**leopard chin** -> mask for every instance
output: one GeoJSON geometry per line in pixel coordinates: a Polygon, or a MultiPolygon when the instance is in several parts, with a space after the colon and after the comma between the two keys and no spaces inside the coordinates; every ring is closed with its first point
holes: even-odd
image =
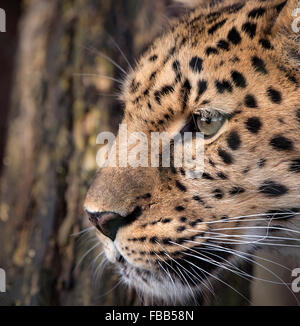
{"type": "MultiPolygon", "coordinates": [[[[149,262],[149,266],[140,265],[131,261],[126,260],[122,254],[121,245],[116,241],[112,242],[110,239],[106,239],[104,249],[107,258],[113,265],[119,276],[122,283],[129,288],[134,288],[143,302],[147,302],[151,304],[178,305],[199,305],[215,294],[214,289],[214,284],[219,282],[228,286],[246,301],[251,302],[246,297],[233,287],[227,284],[223,277],[224,272],[235,270],[244,273],[243,268],[239,268],[244,257],[251,259],[252,255],[259,247],[255,242],[246,245],[230,246],[226,245],[222,246],[215,245],[209,246],[207,251],[203,254],[203,246],[198,247],[196,245],[190,253],[183,248],[181,252],[181,258],[175,257],[171,257],[166,251],[161,255],[167,257],[167,259],[159,258],[159,253],[155,254],[159,259],[154,265],[149,262]],[[235,253],[240,253],[240,255],[235,255],[235,253]]],[[[99,235],[103,244],[103,235],[99,235]]]]}
{"type": "MultiPolygon", "coordinates": [[[[112,259],[113,265],[120,277],[121,282],[128,288],[134,288],[143,302],[148,302],[152,304],[177,305],[177,304],[184,305],[192,304],[197,305],[202,301],[203,294],[208,291],[213,291],[209,287],[210,281],[206,279],[201,280],[199,277],[190,273],[193,277],[189,276],[185,277],[182,273],[173,268],[171,264],[167,263],[161,263],[160,268],[163,270],[153,270],[133,265],[124,258],[118,251],[116,256],[112,259]]],[[[111,258],[111,253],[106,256],[111,258]]]]}

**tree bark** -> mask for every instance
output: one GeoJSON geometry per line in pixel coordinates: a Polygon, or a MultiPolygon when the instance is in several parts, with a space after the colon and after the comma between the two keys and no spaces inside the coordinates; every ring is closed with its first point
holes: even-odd
{"type": "MultiPolygon", "coordinates": [[[[119,82],[99,77],[104,74],[118,80],[125,78],[122,70],[128,71],[140,53],[167,22],[165,16],[177,15],[177,8],[170,6],[171,0],[151,1],[147,0],[24,0],[22,17],[19,28],[19,40],[11,101],[11,112],[4,129],[8,129],[3,169],[0,182],[0,268],[5,269],[7,276],[7,293],[0,295],[0,305],[133,305],[142,304],[133,291],[118,285],[118,277],[107,268],[101,278],[89,266],[99,266],[101,259],[93,260],[98,255],[100,247],[88,252],[95,245],[87,233],[77,237],[71,235],[90,227],[82,208],[87,189],[96,171],[96,135],[103,130],[116,132],[122,115],[122,106],[113,97],[120,89],[119,82]]],[[[220,289],[225,295],[221,303],[226,303],[231,295],[220,289]]],[[[240,304],[236,299],[232,304],[240,304]]]]}
{"type": "MultiPolygon", "coordinates": [[[[3,171],[1,179],[0,208],[0,267],[5,269],[7,274],[7,293],[0,296],[0,304],[11,305],[127,305],[140,304],[134,292],[119,286],[112,290],[118,278],[108,270],[103,277],[94,280],[88,263],[75,267],[92,245],[87,235],[82,235],[81,240],[71,235],[89,226],[82,210],[82,206],[86,191],[96,171],[96,135],[102,131],[115,131],[121,119],[122,107],[109,94],[119,90],[118,83],[98,76],[83,76],[79,74],[93,74],[108,75],[120,80],[125,75],[99,52],[102,51],[124,69],[128,70],[126,56],[131,64],[139,53],[157,32],[163,20],[161,13],[166,11],[169,1],[105,0],[29,0],[24,2],[24,11],[19,28],[20,32],[11,109],[3,171]],[[119,53],[118,46],[123,50],[124,56],[119,53]],[[115,38],[116,46],[109,35],[115,38]]],[[[96,247],[84,261],[91,262],[98,252],[96,247]]]]}

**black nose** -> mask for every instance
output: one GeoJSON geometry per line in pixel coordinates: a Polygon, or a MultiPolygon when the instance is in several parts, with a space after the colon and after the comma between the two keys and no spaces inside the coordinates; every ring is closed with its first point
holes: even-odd
{"type": "Polygon", "coordinates": [[[116,213],[112,212],[104,212],[98,213],[100,212],[92,213],[87,211],[88,215],[89,215],[89,219],[94,226],[102,233],[113,241],[115,240],[116,236],[117,233],[120,227],[124,225],[125,219],[124,217],[116,213]]]}

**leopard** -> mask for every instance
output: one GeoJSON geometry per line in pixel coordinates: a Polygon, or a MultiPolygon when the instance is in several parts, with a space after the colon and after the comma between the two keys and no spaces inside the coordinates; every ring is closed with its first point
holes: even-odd
{"type": "MultiPolygon", "coordinates": [[[[176,0],[188,9],[183,15],[171,22],[169,27],[146,49],[124,80],[120,97],[124,105],[123,124],[127,125],[128,133],[143,132],[148,139],[154,132],[163,132],[169,135],[182,135],[186,132],[203,134],[203,172],[200,178],[187,177],[188,167],[178,167],[171,163],[169,167],[135,166],[104,166],[99,169],[86,195],[84,209],[96,232],[107,259],[114,267],[123,283],[158,302],[177,305],[196,304],[216,289],[215,283],[225,283],[224,274],[227,270],[240,276],[249,275],[240,267],[246,262],[255,262],[270,274],[275,283],[285,282],[280,275],[263,265],[269,261],[261,252],[274,252],[282,261],[291,259],[296,267],[300,267],[299,235],[300,231],[300,52],[300,34],[297,28],[297,12],[300,2],[296,0],[210,0],[176,0]]],[[[286,286],[298,305],[299,299],[286,282],[286,286]]],[[[272,261],[277,266],[287,269],[282,263],[272,261]]]]}

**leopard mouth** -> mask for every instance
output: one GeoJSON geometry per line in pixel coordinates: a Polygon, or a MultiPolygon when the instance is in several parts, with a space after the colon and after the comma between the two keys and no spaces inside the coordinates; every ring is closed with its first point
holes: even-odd
{"type": "Polygon", "coordinates": [[[240,245],[235,243],[233,238],[232,244],[228,244],[228,238],[222,243],[213,241],[213,234],[207,233],[206,237],[200,243],[197,239],[186,238],[181,242],[177,241],[178,246],[172,246],[172,241],[164,246],[161,241],[159,247],[146,250],[140,262],[133,259],[129,254],[134,248],[126,249],[127,243],[118,237],[113,241],[105,236],[99,231],[97,231],[101,240],[105,245],[104,247],[107,258],[112,264],[120,277],[120,282],[131,288],[133,288],[139,293],[141,298],[154,298],[156,303],[181,305],[192,304],[197,304],[210,292],[214,292],[212,285],[218,284],[226,282],[225,275],[226,271],[231,271],[243,273],[243,267],[240,265],[241,259],[236,258],[244,253],[249,254],[259,244],[255,243],[244,244],[240,245]],[[197,301],[193,302],[196,296],[197,301]]]}
{"type": "Polygon", "coordinates": [[[116,265],[117,269],[124,284],[135,289],[144,300],[151,298],[152,302],[169,305],[177,305],[175,304],[185,305],[193,302],[190,301],[191,297],[196,297],[199,292],[199,288],[193,285],[183,284],[183,281],[171,274],[167,275],[159,271],[151,271],[134,266],[127,262],[123,256],[120,256],[116,265]]]}
{"type": "Polygon", "coordinates": [[[225,264],[224,261],[228,262],[233,255],[225,250],[216,250],[205,254],[207,255],[196,254],[198,248],[194,248],[195,254],[190,254],[187,252],[183,252],[180,258],[174,258],[170,256],[165,260],[156,261],[155,265],[151,270],[136,266],[127,261],[121,253],[116,262],[115,266],[122,280],[127,286],[135,288],[145,298],[154,297],[156,301],[165,304],[197,304],[202,300],[204,292],[213,291],[211,287],[211,282],[220,280],[219,272],[225,264]]]}

